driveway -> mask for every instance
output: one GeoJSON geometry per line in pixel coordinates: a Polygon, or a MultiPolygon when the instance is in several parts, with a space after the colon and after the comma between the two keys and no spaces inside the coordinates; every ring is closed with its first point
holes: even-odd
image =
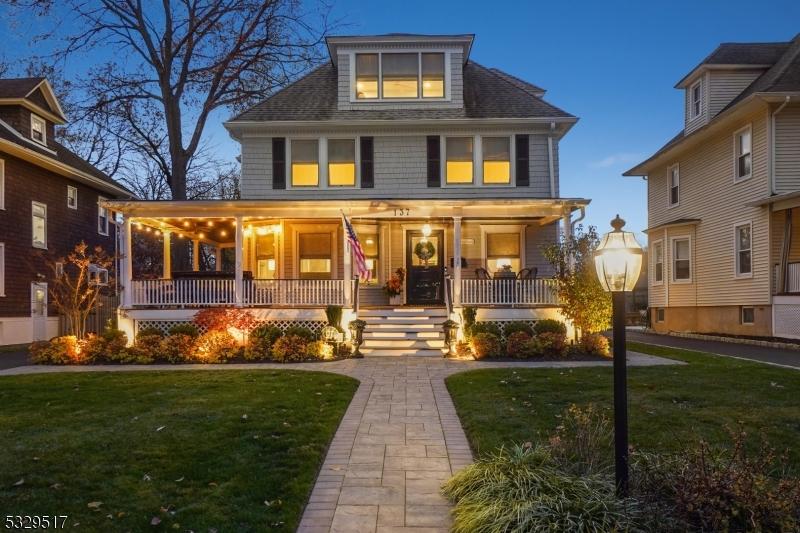
{"type": "Polygon", "coordinates": [[[782,349],[744,344],[723,342],[710,340],[694,339],[647,333],[629,330],[625,333],[628,341],[632,341],[710,353],[800,369],[800,350],[782,349]]]}
{"type": "Polygon", "coordinates": [[[30,364],[29,362],[27,349],[23,348],[18,350],[8,351],[0,351],[0,370],[8,369],[23,366],[30,364]]]}

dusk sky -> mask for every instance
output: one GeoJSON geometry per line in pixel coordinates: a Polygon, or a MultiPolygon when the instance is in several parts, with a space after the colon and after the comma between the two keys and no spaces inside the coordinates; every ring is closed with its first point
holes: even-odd
{"type": "MultiPolygon", "coordinates": [[[[760,9],[752,9],[754,3],[735,0],[686,0],[663,2],[449,2],[406,0],[396,3],[337,0],[333,14],[346,24],[337,33],[347,34],[414,33],[474,33],[476,37],[471,58],[487,66],[499,68],[547,89],[546,100],[581,118],[560,144],[561,196],[592,198],[586,222],[605,232],[616,212],[628,221],[628,229],[639,232],[647,227],[646,184],[641,178],[622,178],[620,174],[656,150],[682,128],[682,94],[672,86],[721,42],[787,41],[800,31],[800,3],[795,0],[759,2],[760,9]]],[[[209,123],[208,140],[220,154],[232,160],[238,153],[238,144],[231,140],[220,124],[230,114],[221,112],[209,123]]],[[[7,56],[23,52],[21,48],[2,51],[7,56]]],[[[70,70],[79,69],[80,61],[70,66],[70,70]]]]}

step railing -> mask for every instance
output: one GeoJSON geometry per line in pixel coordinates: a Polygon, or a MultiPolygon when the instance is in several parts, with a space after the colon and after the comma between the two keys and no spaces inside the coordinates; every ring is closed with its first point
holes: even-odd
{"type": "Polygon", "coordinates": [[[556,279],[544,278],[535,279],[462,279],[461,301],[463,305],[512,306],[543,305],[559,305],[556,279]]]}

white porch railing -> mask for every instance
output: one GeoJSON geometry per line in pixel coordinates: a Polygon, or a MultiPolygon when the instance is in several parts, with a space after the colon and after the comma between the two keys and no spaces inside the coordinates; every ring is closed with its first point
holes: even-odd
{"type": "Polygon", "coordinates": [[[235,304],[235,281],[231,279],[150,279],[132,281],[132,305],[137,306],[167,307],[174,306],[196,306],[203,307],[208,306],[231,305],[235,304]]]}
{"type": "Polygon", "coordinates": [[[344,305],[344,280],[340,279],[256,279],[244,281],[244,305],[255,306],[287,305],[312,306],[344,305]]]}
{"type": "Polygon", "coordinates": [[[461,303],[465,305],[495,305],[499,306],[552,305],[558,305],[559,301],[556,289],[556,280],[547,278],[521,280],[513,279],[462,279],[461,303]]]}
{"type": "Polygon", "coordinates": [[[787,286],[787,292],[792,293],[796,293],[800,292],[800,263],[789,263],[787,266],[787,272],[786,276],[787,286]]]}

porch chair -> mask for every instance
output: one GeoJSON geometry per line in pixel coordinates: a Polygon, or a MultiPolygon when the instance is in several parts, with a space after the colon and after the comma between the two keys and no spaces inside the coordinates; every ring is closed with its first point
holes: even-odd
{"type": "Polygon", "coordinates": [[[484,268],[476,268],[475,271],[476,278],[480,280],[487,280],[491,279],[491,276],[488,271],[484,268]]]}
{"type": "Polygon", "coordinates": [[[538,274],[538,267],[533,267],[531,268],[524,268],[520,270],[517,274],[517,279],[520,280],[536,279],[538,274]]]}

